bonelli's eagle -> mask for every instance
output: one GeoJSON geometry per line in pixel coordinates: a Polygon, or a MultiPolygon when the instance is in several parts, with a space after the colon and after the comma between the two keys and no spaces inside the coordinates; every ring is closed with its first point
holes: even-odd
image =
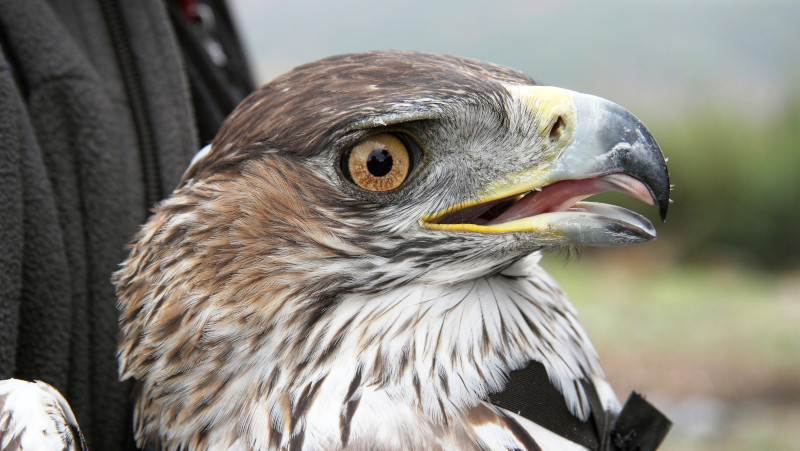
{"type": "Polygon", "coordinates": [[[653,137],[633,115],[607,100],[554,87],[539,86],[518,71],[469,59],[412,52],[388,51],[335,56],[294,69],[251,94],[226,121],[214,141],[196,156],[179,187],[160,204],[136,237],[129,257],[114,276],[121,314],[120,377],[136,380],[134,433],[139,446],[160,449],[574,449],[613,447],[606,433],[622,408],[605,380],[595,352],[563,292],[538,264],[541,251],[577,246],[622,246],[654,238],[654,226],[642,216],[617,206],[582,201],[593,194],[616,189],[655,206],[663,218],[668,208],[669,184],[665,160],[653,137]],[[599,433],[590,445],[526,413],[505,395],[516,371],[527,369],[544,379],[526,387],[524,401],[571,416],[578,428],[591,423],[599,433]]]}

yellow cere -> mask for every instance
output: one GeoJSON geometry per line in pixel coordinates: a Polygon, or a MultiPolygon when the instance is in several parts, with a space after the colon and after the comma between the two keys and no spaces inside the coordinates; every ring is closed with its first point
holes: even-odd
{"type": "Polygon", "coordinates": [[[565,120],[567,124],[574,124],[576,120],[576,109],[572,91],[561,88],[546,86],[520,86],[509,88],[514,95],[522,104],[527,106],[532,112],[540,116],[538,121],[540,125],[539,133],[541,137],[546,137],[550,132],[556,116],[561,116],[565,120]]]}

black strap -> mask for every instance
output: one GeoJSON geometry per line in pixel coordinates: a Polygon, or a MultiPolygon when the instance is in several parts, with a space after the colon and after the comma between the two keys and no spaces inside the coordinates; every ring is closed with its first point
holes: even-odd
{"type": "MultiPolygon", "coordinates": [[[[563,437],[593,450],[599,449],[599,434],[594,417],[590,417],[587,422],[581,421],[569,411],[562,394],[550,381],[545,368],[540,362],[532,361],[525,368],[511,372],[505,388],[502,392],[491,394],[489,398],[491,403],[524,417],[563,437]]],[[[592,387],[589,397],[597,398],[597,394],[592,387]]],[[[599,398],[595,404],[600,405],[599,398]]]]}
{"type": "Polygon", "coordinates": [[[670,420],[637,393],[632,392],[617,418],[611,433],[611,444],[614,451],[644,451],[655,450],[663,440],[670,429],[672,424],[670,420]]]}
{"type": "Polygon", "coordinates": [[[581,381],[593,413],[586,421],[582,421],[573,415],[568,409],[561,392],[551,383],[544,366],[540,362],[532,361],[525,368],[511,372],[504,391],[489,395],[489,401],[498,406],[518,414],[559,435],[591,450],[604,451],[651,451],[657,448],[671,427],[671,422],[660,412],[636,393],[631,394],[622,410],[617,415],[604,409],[594,386],[587,381],[581,381]]]}

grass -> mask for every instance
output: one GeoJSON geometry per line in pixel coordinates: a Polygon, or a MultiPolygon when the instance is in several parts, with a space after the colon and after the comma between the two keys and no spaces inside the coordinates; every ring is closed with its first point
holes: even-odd
{"type": "Polygon", "coordinates": [[[758,449],[771,450],[791,449],[800,439],[800,320],[800,274],[763,272],[730,265],[706,266],[662,263],[651,246],[635,248],[604,251],[564,262],[563,258],[547,257],[543,264],[566,291],[579,313],[580,320],[598,350],[609,379],[622,400],[634,389],[644,393],[673,419],[675,425],[662,450],[758,449]]]}

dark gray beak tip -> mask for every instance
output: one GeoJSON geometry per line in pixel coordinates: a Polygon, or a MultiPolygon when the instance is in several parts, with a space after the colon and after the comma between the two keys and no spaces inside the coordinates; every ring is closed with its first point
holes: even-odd
{"type": "Polygon", "coordinates": [[[667,213],[669,201],[665,201],[667,202],[659,202],[658,208],[659,212],[659,214],[662,224],[666,222],[667,213]]]}
{"type": "Polygon", "coordinates": [[[652,195],[658,209],[659,215],[662,223],[665,223],[670,202],[670,190],[669,175],[666,166],[665,160],[663,164],[663,170],[659,172],[664,176],[657,178],[658,182],[656,182],[659,186],[656,192],[651,192],[652,195]]]}

